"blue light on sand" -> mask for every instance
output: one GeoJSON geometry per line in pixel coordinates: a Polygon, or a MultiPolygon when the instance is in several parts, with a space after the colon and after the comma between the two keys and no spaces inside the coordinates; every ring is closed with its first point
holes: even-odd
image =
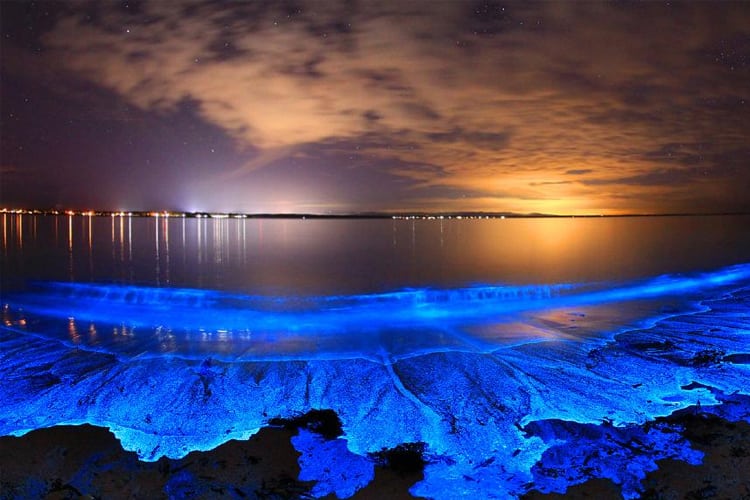
{"type": "MultiPolygon", "coordinates": [[[[425,478],[411,489],[414,494],[438,498],[518,496],[532,483],[543,491],[559,491],[591,477],[607,477],[622,485],[625,497],[635,497],[644,474],[655,467],[654,460],[668,457],[696,464],[702,457],[674,435],[656,426],[644,431],[641,424],[694,405],[719,408],[729,393],[736,399],[747,396],[750,264],[698,275],[661,277],[630,283],[563,284],[540,286],[479,286],[453,290],[411,289],[382,294],[314,297],[260,297],[214,291],[68,283],[37,284],[27,292],[6,296],[0,333],[0,434],[20,434],[36,428],[60,424],[90,423],[109,427],[126,447],[147,460],[183,456],[194,449],[210,449],[231,438],[247,438],[274,417],[290,417],[317,408],[333,409],[342,421],[346,438],[326,441],[303,429],[292,442],[301,453],[302,479],[316,479],[315,494],[351,495],[370,480],[373,468],[367,454],[404,443],[426,443],[425,478]],[[646,446],[641,454],[632,444],[634,439],[646,446]]],[[[750,418],[746,405],[731,412],[732,418],[750,418]]]]}
{"type": "Polygon", "coordinates": [[[359,489],[367,485],[374,477],[374,463],[367,458],[351,453],[346,446],[346,441],[342,439],[336,439],[328,440],[318,434],[305,429],[299,429],[298,434],[292,438],[292,444],[301,453],[299,464],[301,468],[299,479],[303,481],[317,481],[311,493],[319,498],[333,493],[340,498],[346,498],[352,496],[359,489]]]}

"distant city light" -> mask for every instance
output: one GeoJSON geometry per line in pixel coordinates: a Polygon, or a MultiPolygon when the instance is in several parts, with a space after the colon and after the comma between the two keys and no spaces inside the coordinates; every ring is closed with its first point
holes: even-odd
{"type": "MultiPolygon", "coordinates": [[[[302,219],[313,218],[389,218],[395,220],[444,220],[449,219],[466,220],[519,218],[539,218],[552,217],[556,218],[593,217],[608,217],[641,216],[651,214],[611,215],[602,214],[588,215],[562,215],[507,213],[477,212],[401,214],[383,213],[342,213],[338,214],[326,213],[237,213],[215,212],[187,212],[162,210],[158,211],[127,211],[121,210],[115,211],[86,209],[82,210],[68,209],[63,210],[53,209],[45,210],[12,208],[4,207],[0,209],[0,214],[26,215],[79,216],[92,217],[96,216],[107,217],[126,217],[204,218],[221,219],[232,218],[236,219],[259,218],[298,218],[302,219]]],[[[663,215],[682,215],[680,214],[659,214],[663,215]]]]}

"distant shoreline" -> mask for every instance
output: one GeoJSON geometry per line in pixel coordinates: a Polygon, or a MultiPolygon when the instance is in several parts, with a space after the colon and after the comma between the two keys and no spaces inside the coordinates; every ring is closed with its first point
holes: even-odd
{"type": "Polygon", "coordinates": [[[423,219],[435,220],[490,219],[585,218],[622,218],[667,217],[724,216],[741,216],[750,215],[750,212],[686,213],[603,214],[588,214],[584,215],[566,214],[549,214],[537,213],[525,214],[498,212],[410,212],[398,213],[374,212],[329,214],[311,213],[261,213],[215,212],[145,211],[78,210],[72,209],[17,209],[1,208],[0,214],[7,215],[79,216],[94,217],[162,217],[166,218],[261,219],[388,219],[402,220],[423,219]]]}

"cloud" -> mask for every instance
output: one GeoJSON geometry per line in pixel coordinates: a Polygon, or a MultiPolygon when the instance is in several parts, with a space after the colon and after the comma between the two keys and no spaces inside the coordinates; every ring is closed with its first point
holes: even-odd
{"type": "Polygon", "coordinates": [[[568,180],[564,180],[562,181],[552,181],[532,182],[531,181],[530,186],[542,186],[557,185],[561,185],[570,184],[573,182],[568,180]]]}
{"type": "Polygon", "coordinates": [[[585,185],[595,186],[606,185],[635,186],[645,187],[646,186],[679,186],[687,183],[696,178],[701,176],[701,171],[696,169],[659,169],[650,171],[637,175],[599,179],[581,180],[580,182],[585,185]]]}
{"type": "Polygon", "coordinates": [[[502,208],[523,199],[571,210],[622,210],[614,194],[597,188],[614,184],[628,189],[637,208],[655,204],[652,187],[659,185],[666,196],[690,184],[703,191],[707,204],[720,188],[704,189],[712,177],[695,173],[719,168],[718,153],[747,143],[749,103],[737,104],[748,86],[747,43],[724,46],[722,40],[747,40],[750,10],[741,4],[616,5],[567,3],[490,5],[459,2],[378,2],[358,4],[308,1],[274,4],[247,2],[223,4],[192,2],[146,2],[133,12],[124,12],[117,4],[72,5],[42,41],[57,70],[111,90],[144,111],[169,115],[186,102],[193,103],[200,117],[234,137],[237,149],[259,151],[254,161],[226,175],[235,178],[303,151],[320,153],[323,149],[310,145],[346,144],[360,149],[341,152],[343,159],[354,153],[376,158],[392,177],[405,179],[417,190],[465,190],[467,208],[502,208]],[[566,176],[586,176],[574,184],[566,176]],[[690,145],[706,144],[702,153],[690,145]]]}
{"type": "Polygon", "coordinates": [[[448,132],[439,132],[427,134],[427,139],[432,142],[445,143],[464,143],[477,148],[492,150],[503,150],[509,142],[511,134],[507,132],[466,131],[459,128],[455,128],[448,132]]]}

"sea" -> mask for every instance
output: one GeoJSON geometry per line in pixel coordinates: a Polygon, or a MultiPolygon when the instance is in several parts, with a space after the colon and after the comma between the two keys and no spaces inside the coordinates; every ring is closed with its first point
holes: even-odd
{"type": "Polygon", "coordinates": [[[106,427],[143,461],[181,457],[194,450],[209,450],[230,439],[246,439],[277,417],[288,418],[315,409],[335,410],[346,432],[337,448],[302,434],[296,440],[304,480],[316,481],[312,496],[350,497],[374,478],[374,452],[419,442],[427,462],[423,480],[412,486],[412,494],[431,498],[516,497],[532,488],[555,493],[593,477],[606,477],[620,485],[626,499],[639,496],[643,477],[663,457],[699,464],[701,455],[671,432],[642,434],[644,424],[690,407],[713,408],[725,418],[747,419],[750,349],[750,215],[514,218],[446,217],[364,218],[263,218],[97,215],[50,215],[3,213],[0,287],[3,321],[0,331],[0,435],[22,435],[36,428],[85,423],[106,427]],[[556,421],[582,426],[612,425],[650,442],[654,454],[635,460],[628,448],[609,450],[610,461],[597,467],[575,468],[575,463],[596,461],[606,443],[553,432],[556,421]],[[552,463],[568,474],[551,474],[552,463]]]}

